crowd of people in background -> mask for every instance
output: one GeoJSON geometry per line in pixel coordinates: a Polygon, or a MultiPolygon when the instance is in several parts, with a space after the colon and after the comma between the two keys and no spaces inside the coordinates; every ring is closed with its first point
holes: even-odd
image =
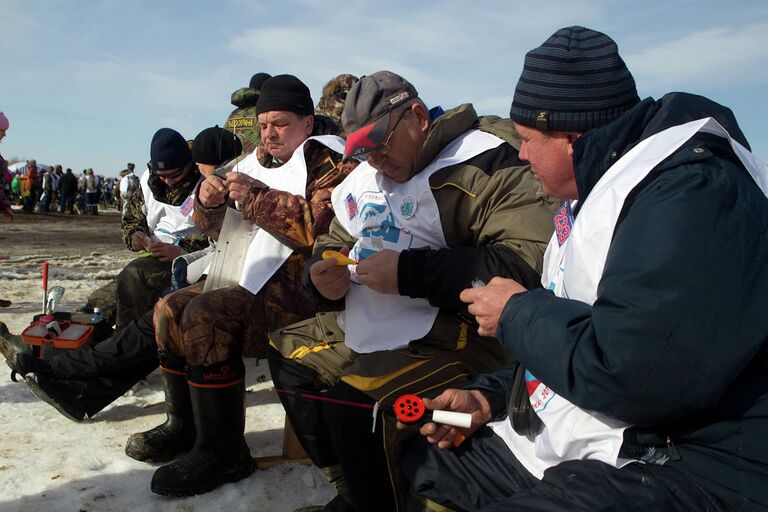
{"type": "Polygon", "coordinates": [[[100,174],[96,174],[92,168],[84,169],[78,175],[69,168],[63,170],[62,164],[52,165],[39,164],[34,159],[7,165],[3,182],[5,195],[12,205],[21,206],[22,212],[59,213],[97,215],[100,209],[119,208],[121,203],[119,184],[121,177],[106,177],[100,174]]]}

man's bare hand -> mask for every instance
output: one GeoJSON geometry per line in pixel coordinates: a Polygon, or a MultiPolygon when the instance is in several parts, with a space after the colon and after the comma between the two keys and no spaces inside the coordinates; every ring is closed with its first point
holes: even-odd
{"type": "Polygon", "coordinates": [[[213,208],[221,205],[225,202],[227,190],[224,180],[214,175],[209,175],[200,185],[198,197],[203,206],[209,208],[213,208]]]}
{"type": "Polygon", "coordinates": [[[153,257],[157,258],[160,262],[170,262],[181,254],[181,249],[178,245],[154,241],[150,241],[147,246],[147,251],[151,253],[153,257]]]}
{"type": "MultiPolygon", "coordinates": [[[[469,429],[460,429],[456,427],[429,422],[422,425],[419,429],[420,434],[426,437],[428,441],[442,449],[452,447],[455,437],[460,434],[467,437],[474,433],[479,427],[489,422],[492,418],[490,405],[479,390],[468,390],[448,389],[432,400],[425,398],[423,400],[426,407],[431,410],[442,410],[468,413],[472,415],[472,423],[469,429]]],[[[398,422],[398,429],[409,428],[408,425],[398,422]]]]}
{"type": "Polygon", "coordinates": [[[150,241],[149,237],[144,233],[140,231],[135,231],[131,236],[131,250],[135,252],[147,250],[145,249],[150,241]]]}
{"type": "Polygon", "coordinates": [[[398,269],[399,253],[388,249],[384,249],[375,253],[358,263],[356,270],[359,282],[380,293],[387,294],[399,294],[398,279],[398,269]]]}
{"type": "Polygon", "coordinates": [[[471,288],[463,290],[460,295],[460,300],[468,304],[468,310],[470,314],[474,315],[479,325],[478,332],[481,336],[495,336],[502,311],[508,300],[514,295],[528,290],[514,280],[495,276],[486,286],[479,288],[471,288]]]}
{"type": "MultiPolygon", "coordinates": [[[[330,300],[337,300],[345,296],[350,287],[350,273],[347,265],[337,265],[336,260],[331,258],[318,261],[310,267],[310,277],[318,292],[326,298],[330,300]]],[[[344,247],[340,252],[346,256],[349,252],[349,248],[344,247]]]]}
{"type": "Polygon", "coordinates": [[[224,184],[227,188],[232,199],[242,204],[246,204],[250,198],[252,189],[257,188],[268,188],[264,183],[243,173],[235,172],[233,171],[228,173],[224,184]]]}

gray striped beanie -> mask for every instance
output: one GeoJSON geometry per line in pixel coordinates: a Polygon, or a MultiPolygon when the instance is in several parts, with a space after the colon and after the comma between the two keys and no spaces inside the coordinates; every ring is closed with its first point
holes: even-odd
{"type": "Polygon", "coordinates": [[[560,29],[539,47],[528,52],[525,58],[523,71],[517,85],[510,112],[511,119],[519,124],[543,131],[569,131],[582,132],[610,123],[639,102],[634,79],[619,54],[616,43],[603,33],[582,27],[575,26],[560,29]]]}

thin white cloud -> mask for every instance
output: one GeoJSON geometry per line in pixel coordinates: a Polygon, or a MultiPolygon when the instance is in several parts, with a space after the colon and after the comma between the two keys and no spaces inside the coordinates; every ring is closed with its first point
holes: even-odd
{"type": "Polygon", "coordinates": [[[768,83],[766,68],[768,61],[768,22],[734,27],[721,27],[691,33],[683,37],[627,54],[625,60],[635,76],[641,88],[656,91],[665,91],[670,88],[681,89],[711,90],[721,87],[733,87],[747,80],[753,86],[759,83],[768,83]]]}

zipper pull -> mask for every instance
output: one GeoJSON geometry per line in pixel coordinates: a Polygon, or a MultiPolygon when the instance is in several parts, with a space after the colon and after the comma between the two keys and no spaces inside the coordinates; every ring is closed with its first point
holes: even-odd
{"type": "Polygon", "coordinates": [[[680,461],[682,458],[678,449],[672,441],[669,435],[666,438],[666,444],[668,448],[672,461],[680,461]]]}

